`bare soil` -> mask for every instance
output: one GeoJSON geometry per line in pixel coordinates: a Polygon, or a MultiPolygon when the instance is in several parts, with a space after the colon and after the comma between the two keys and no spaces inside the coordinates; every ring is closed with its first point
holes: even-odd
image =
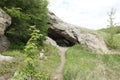
{"type": "Polygon", "coordinates": [[[52,80],[63,80],[63,77],[62,72],[64,68],[64,65],[66,61],[65,52],[66,54],[67,48],[65,47],[58,47],[59,51],[59,54],[61,58],[61,62],[59,66],[57,68],[55,73],[52,78],[52,80]]]}

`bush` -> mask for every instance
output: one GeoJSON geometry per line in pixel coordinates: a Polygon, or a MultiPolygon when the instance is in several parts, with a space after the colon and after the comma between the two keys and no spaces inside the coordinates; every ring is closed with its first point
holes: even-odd
{"type": "Polygon", "coordinates": [[[112,34],[114,35],[115,34],[119,34],[120,32],[120,26],[115,26],[117,27],[111,27],[99,30],[100,31],[112,34]]]}
{"type": "MultiPolygon", "coordinates": [[[[47,0],[2,0],[1,2],[0,0],[0,4],[1,8],[5,10],[12,18],[12,23],[10,27],[8,27],[7,31],[7,35],[10,35],[24,38],[24,41],[27,41],[28,40],[29,30],[28,31],[29,27],[29,26],[33,25],[37,25],[36,26],[41,32],[41,33],[45,35],[48,28],[48,24],[47,26],[48,20],[48,15],[47,17],[48,11],[47,7],[48,3],[47,0]]],[[[14,39],[18,39],[16,37],[12,37],[10,36],[10,40],[12,38],[12,40],[14,39]]]]}
{"type": "Polygon", "coordinates": [[[109,49],[113,49],[120,50],[120,45],[119,47],[120,43],[120,27],[112,27],[108,28],[100,30],[100,34],[103,36],[106,43],[109,48],[109,49]]]}
{"type": "MultiPolygon", "coordinates": [[[[41,32],[37,29],[36,28],[35,26],[30,26],[30,29],[28,30],[32,31],[30,35],[31,35],[31,37],[28,41],[26,45],[24,50],[27,57],[27,59],[26,57],[23,63],[24,65],[16,71],[12,79],[10,80],[20,80],[29,79],[30,78],[32,80],[33,79],[38,80],[42,79],[40,80],[49,80],[49,75],[47,74],[43,74],[48,72],[41,72],[41,70],[38,70],[36,69],[41,66],[38,64],[39,60],[39,56],[37,52],[38,48],[38,41],[40,38],[41,40],[43,36],[43,35],[39,33],[41,32]]],[[[41,41],[42,44],[42,39],[41,41]]]]}
{"type": "Polygon", "coordinates": [[[113,42],[111,44],[113,49],[115,49],[120,50],[120,35],[118,34],[117,34],[113,36],[113,42]]]}

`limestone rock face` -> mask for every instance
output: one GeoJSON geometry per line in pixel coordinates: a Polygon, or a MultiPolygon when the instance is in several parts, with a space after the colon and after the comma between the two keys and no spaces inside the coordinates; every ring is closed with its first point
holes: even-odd
{"type": "Polygon", "coordinates": [[[48,17],[49,15],[50,19],[49,23],[51,26],[49,30],[48,31],[48,35],[53,38],[60,36],[61,37],[64,39],[64,43],[66,39],[66,42],[71,43],[73,44],[78,43],[85,45],[89,48],[95,51],[100,52],[104,52],[104,53],[108,52],[108,49],[104,41],[104,40],[96,31],[87,29],[85,28],[83,28],[79,26],[74,25],[64,22],[55,15],[54,13],[50,12],[49,11],[48,17]]]}
{"type": "Polygon", "coordinates": [[[8,47],[10,43],[7,38],[6,36],[2,35],[0,37],[0,52],[1,52],[5,51],[8,47]]]}
{"type": "Polygon", "coordinates": [[[53,46],[58,47],[57,43],[52,39],[50,37],[46,37],[45,43],[53,46]]]}
{"type": "Polygon", "coordinates": [[[4,34],[6,29],[11,23],[11,17],[7,14],[0,8],[0,52],[1,52],[5,51],[8,47],[9,46],[9,42],[5,36],[4,34]]]}

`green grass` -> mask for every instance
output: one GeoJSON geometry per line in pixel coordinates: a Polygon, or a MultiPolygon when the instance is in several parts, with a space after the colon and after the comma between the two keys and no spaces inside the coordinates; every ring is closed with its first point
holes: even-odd
{"type": "Polygon", "coordinates": [[[64,80],[120,80],[120,55],[114,55],[100,54],[96,54],[90,51],[90,50],[83,46],[79,45],[76,45],[71,48],[70,47],[66,53],[66,60],[67,58],[65,66],[63,73],[64,77],[64,80]]]}
{"type": "Polygon", "coordinates": [[[119,51],[120,51],[120,27],[109,27],[111,28],[107,28],[99,30],[98,33],[102,36],[103,36],[104,39],[106,44],[107,44],[107,45],[109,49],[113,49],[119,51]]]}
{"type": "MultiPolygon", "coordinates": [[[[4,61],[0,62],[0,76],[6,76],[4,77],[8,78],[12,77],[14,73],[23,62],[26,57],[24,54],[18,54],[15,56],[14,54],[14,59],[13,60],[8,62],[9,61],[4,61]]],[[[9,51],[7,52],[11,54],[9,51]]],[[[7,53],[6,51],[5,53],[7,53]]]]}
{"type": "Polygon", "coordinates": [[[55,47],[49,45],[45,45],[44,49],[45,51],[45,56],[47,56],[47,59],[45,60],[40,60],[41,67],[39,68],[41,69],[45,69],[49,72],[51,73],[49,74],[52,74],[60,63],[60,57],[58,51],[59,50],[55,47]]]}
{"type": "MultiPolygon", "coordinates": [[[[4,55],[8,56],[12,56],[14,57],[13,61],[8,62],[2,61],[4,62],[0,62],[0,76],[4,76],[3,75],[7,78],[8,77],[12,77],[15,71],[24,65],[23,63],[26,57],[26,55],[22,52],[25,52],[21,49],[22,47],[19,48],[17,45],[13,44],[10,46],[10,49],[7,49],[9,50],[1,54],[4,55]],[[17,48],[15,47],[16,45],[17,47],[17,48]]],[[[46,45],[46,44],[42,47],[40,47],[46,51],[44,52],[46,57],[48,58],[44,60],[43,58],[43,60],[39,59],[38,64],[39,64],[39,68],[38,69],[40,72],[45,71],[50,75],[48,76],[52,75],[55,70],[60,63],[60,56],[59,56],[57,48],[53,47],[54,46],[46,45]]]]}

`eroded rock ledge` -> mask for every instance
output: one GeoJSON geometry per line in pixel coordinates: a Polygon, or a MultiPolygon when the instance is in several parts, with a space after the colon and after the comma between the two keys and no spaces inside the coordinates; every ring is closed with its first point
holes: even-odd
{"type": "Polygon", "coordinates": [[[105,43],[103,38],[96,32],[94,30],[90,30],[85,28],[83,28],[79,26],[74,25],[64,22],[55,15],[54,13],[50,12],[49,11],[48,17],[49,15],[50,19],[49,23],[51,26],[48,31],[48,36],[55,40],[57,43],[57,44],[61,45],[62,43],[62,46],[68,45],[69,46],[73,45],[77,43],[85,45],[89,48],[93,50],[98,52],[102,52],[107,53],[108,51],[108,49],[105,43]]]}

